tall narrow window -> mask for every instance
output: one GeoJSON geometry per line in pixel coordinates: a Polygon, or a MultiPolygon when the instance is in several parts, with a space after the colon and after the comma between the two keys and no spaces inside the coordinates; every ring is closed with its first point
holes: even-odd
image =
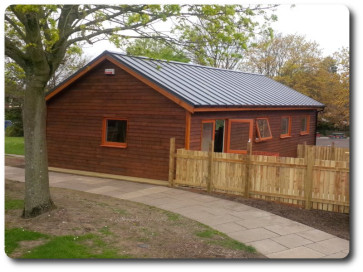
{"type": "Polygon", "coordinates": [[[121,147],[127,147],[126,140],[127,124],[127,120],[121,119],[105,118],[103,121],[102,146],[121,147]]]}
{"type": "Polygon", "coordinates": [[[205,120],[207,121],[202,121],[202,126],[201,145],[201,150],[204,151],[209,151],[209,147],[212,140],[214,140],[215,130],[215,121],[213,120],[205,120]]]}
{"type": "Polygon", "coordinates": [[[272,137],[272,136],[268,119],[266,118],[257,118],[256,121],[256,125],[258,137],[260,141],[263,140],[271,139],[272,137]]]}
{"type": "Polygon", "coordinates": [[[309,134],[309,130],[310,116],[306,115],[301,118],[301,129],[300,134],[303,135],[309,134]]]}
{"type": "Polygon", "coordinates": [[[291,117],[282,117],[281,120],[281,132],[280,137],[283,138],[290,137],[291,135],[291,117]]]}

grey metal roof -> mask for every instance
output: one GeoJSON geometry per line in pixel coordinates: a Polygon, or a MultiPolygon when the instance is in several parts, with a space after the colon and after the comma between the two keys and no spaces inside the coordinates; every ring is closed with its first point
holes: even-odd
{"type": "Polygon", "coordinates": [[[136,57],[118,53],[111,52],[107,52],[117,60],[158,85],[187,103],[195,107],[248,107],[252,106],[259,107],[324,107],[323,104],[263,75],[190,64],[171,61],[165,61],[157,60],[141,57],[136,57]]]}

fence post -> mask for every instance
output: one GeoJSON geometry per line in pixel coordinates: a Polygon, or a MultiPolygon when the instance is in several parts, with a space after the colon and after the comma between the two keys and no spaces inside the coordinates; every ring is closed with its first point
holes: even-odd
{"type": "Polygon", "coordinates": [[[207,192],[210,194],[213,183],[213,171],[214,167],[213,163],[214,157],[214,143],[213,139],[210,143],[209,148],[209,152],[208,154],[209,158],[208,171],[207,188],[207,192]]]}
{"type": "Polygon", "coordinates": [[[335,160],[335,142],[333,141],[331,145],[330,152],[331,152],[330,156],[330,160],[335,160]]]}
{"type": "Polygon", "coordinates": [[[169,180],[169,186],[174,187],[174,180],[175,162],[175,138],[170,138],[170,144],[169,161],[169,177],[168,182],[169,180]]]}
{"type": "Polygon", "coordinates": [[[305,157],[305,162],[307,167],[306,169],[306,173],[304,179],[304,189],[305,205],[305,209],[310,210],[311,208],[312,189],[313,177],[313,168],[315,161],[315,151],[314,146],[310,146],[306,148],[307,153],[305,157]]]}
{"type": "Polygon", "coordinates": [[[246,160],[247,158],[246,166],[245,183],[245,197],[248,198],[249,198],[249,194],[251,178],[251,169],[252,151],[252,143],[249,141],[247,144],[247,151],[246,160]]]}

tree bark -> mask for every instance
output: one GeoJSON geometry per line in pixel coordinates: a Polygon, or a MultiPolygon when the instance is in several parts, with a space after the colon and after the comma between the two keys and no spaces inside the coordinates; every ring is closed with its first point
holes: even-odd
{"type": "Polygon", "coordinates": [[[55,208],[55,206],[50,196],[48,169],[46,135],[46,106],[44,90],[48,80],[45,76],[27,75],[27,83],[24,101],[23,115],[25,150],[25,197],[23,215],[24,218],[34,217],[55,208]]]}

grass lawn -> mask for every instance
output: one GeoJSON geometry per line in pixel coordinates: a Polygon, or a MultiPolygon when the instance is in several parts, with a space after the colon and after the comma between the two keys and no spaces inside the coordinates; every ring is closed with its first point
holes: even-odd
{"type": "Polygon", "coordinates": [[[24,155],[24,137],[5,137],[5,154],[9,154],[24,155]]]}
{"type": "Polygon", "coordinates": [[[51,188],[51,195],[58,208],[34,218],[24,220],[21,216],[23,205],[24,183],[5,180],[5,252],[9,257],[19,259],[156,259],[255,259],[266,258],[252,247],[236,241],[225,235],[205,225],[177,214],[142,204],[105,196],[59,188],[51,188]]]}
{"type": "Polygon", "coordinates": [[[26,250],[24,250],[19,257],[29,259],[69,259],[73,258],[80,259],[89,259],[93,258],[104,259],[108,258],[121,259],[130,258],[131,256],[124,254],[118,254],[116,250],[108,248],[107,244],[102,239],[100,236],[93,234],[88,234],[81,236],[52,236],[37,232],[26,230],[22,228],[14,228],[5,230],[5,251],[7,255],[11,255],[15,250],[22,246],[22,247],[26,246],[26,250]]]}

